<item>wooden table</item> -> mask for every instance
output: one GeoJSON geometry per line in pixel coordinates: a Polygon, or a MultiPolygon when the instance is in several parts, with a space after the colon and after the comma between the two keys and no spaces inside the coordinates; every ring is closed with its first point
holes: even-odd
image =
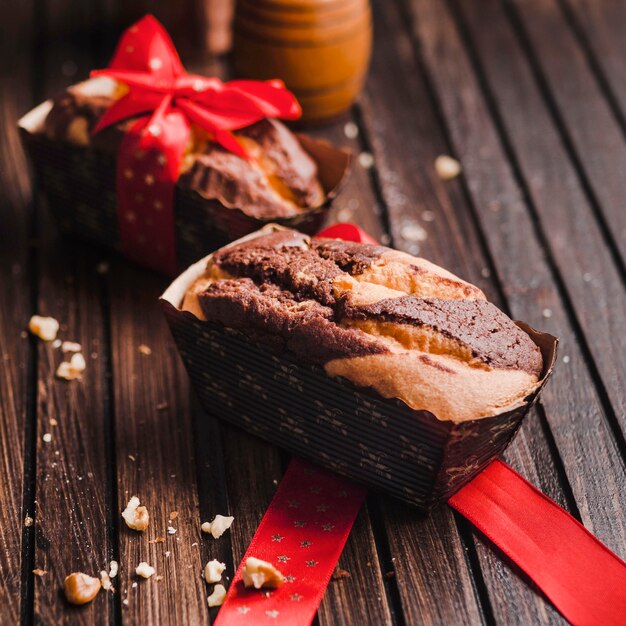
{"type": "MultiPolygon", "coordinates": [[[[561,337],[560,359],[552,380],[505,457],[518,471],[577,517],[617,554],[626,558],[626,339],[626,38],[626,3],[588,0],[482,1],[381,0],[375,3],[375,51],[367,89],[347,119],[315,132],[362,153],[347,187],[333,208],[332,219],[355,220],[381,241],[433,260],[477,284],[510,315],[561,337]],[[434,172],[435,157],[446,152],[463,162],[463,175],[445,183],[434,172]]],[[[209,558],[224,560],[232,573],[273,495],[287,460],[279,451],[202,414],[190,393],[188,380],[155,300],[167,281],[97,250],[59,239],[38,195],[33,195],[15,127],[16,118],[40,100],[107,62],[120,29],[147,10],[149,2],[45,0],[3,4],[0,176],[1,181],[0,416],[0,623],[197,624],[211,621],[201,569],[209,558]],[[67,383],[53,377],[62,354],[23,332],[34,312],[52,315],[62,322],[61,338],[81,342],[88,360],[84,381],[67,383]],[[96,574],[114,559],[121,564],[115,594],[102,593],[83,610],[65,605],[60,590],[64,576],[75,570],[96,574]],[[153,520],[145,536],[131,533],[119,514],[134,493],[149,507],[153,520]],[[232,530],[217,542],[200,536],[200,522],[227,511],[236,516],[232,530]],[[132,587],[134,567],[145,559],[163,576],[132,587]],[[175,536],[165,533],[171,510],[178,512],[175,536]],[[40,578],[31,573],[34,567],[48,572],[40,578]],[[166,543],[149,543],[161,535],[166,543]]],[[[339,565],[351,576],[331,581],[318,615],[319,624],[552,624],[564,621],[515,568],[445,505],[426,518],[393,501],[372,495],[360,514],[339,565]]],[[[197,9],[188,2],[149,4],[171,30],[184,56],[205,72],[220,71],[193,54],[199,39],[197,9]]]]}

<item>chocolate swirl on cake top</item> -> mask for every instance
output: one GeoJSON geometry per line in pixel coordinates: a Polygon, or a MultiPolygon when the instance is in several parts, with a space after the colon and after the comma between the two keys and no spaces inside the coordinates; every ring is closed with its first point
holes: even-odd
{"type": "Polygon", "coordinates": [[[497,414],[522,403],[537,384],[543,366],[540,351],[527,334],[485,298],[484,294],[476,287],[425,260],[380,246],[308,237],[293,230],[278,230],[226,247],[211,256],[205,274],[188,290],[183,306],[200,318],[246,333],[253,341],[275,351],[291,353],[303,362],[321,365],[330,376],[343,376],[359,386],[371,387],[384,397],[397,397],[413,408],[429,410],[441,420],[463,421],[497,414]]]}

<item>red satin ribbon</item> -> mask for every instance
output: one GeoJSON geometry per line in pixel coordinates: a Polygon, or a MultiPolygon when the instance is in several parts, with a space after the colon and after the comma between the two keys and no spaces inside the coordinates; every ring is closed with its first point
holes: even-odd
{"type": "Polygon", "coordinates": [[[614,626],[626,624],[626,564],[607,548],[573,517],[500,460],[496,460],[447,502],[482,532],[530,577],[566,619],[579,626],[595,625],[614,626]]]}
{"type": "Polygon", "coordinates": [[[256,81],[242,80],[223,83],[220,79],[187,74],[168,34],[155,18],[148,14],[124,32],[108,69],[91,71],[91,76],[106,76],[124,84],[129,90],[103,114],[96,127],[94,133],[126,119],[141,116],[127,134],[136,136],[122,141],[118,155],[116,186],[122,249],[126,255],[160,271],[176,273],[176,258],[174,224],[174,189],[193,123],[205,130],[210,138],[244,159],[248,154],[231,133],[270,116],[296,120],[302,113],[295,98],[280,81],[256,81]],[[141,160],[146,153],[150,158],[141,160]]]}
{"type": "Polygon", "coordinates": [[[232,626],[265,624],[299,626],[311,623],[365,496],[365,490],[347,481],[294,458],[290,464],[268,509],[236,573],[216,622],[216,626],[232,626]],[[240,572],[248,557],[256,557],[273,564],[286,578],[286,582],[276,590],[245,589],[240,572]]]}
{"type": "MultiPolygon", "coordinates": [[[[486,536],[529,576],[567,620],[578,626],[616,626],[626,624],[626,564],[601,543],[575,519],[500,460],[496,460],[447,502],[486,536]]],[[[324,480],[338,480],[347,499],[336,500],[333,512],[337,517],[338,538],[333,550],[330,545],[316,557],[316,573],[324,572],[323,576],[308,576],[304,581],[293,581],[293,587],[285,586],[265,599],[262,593],[242,590],[239,570],[218,617],[217,626],[232,626],[242,624],[280,623],[298,626],[310,624],[363,499],[363,490],[349,482],[328,475],[324,480]],[[304,596],[294,601],[292,594],[304,596]],[[252,620],[244,621],[246,615],[254,616],[252,620]]],[[[304,501],[308,499],[311,485],[319,483],[320,478],[307,473],[305,464],[295,461],[290,466],[246,554],[276,562],[279,554],[273,535],[288,536],[295,517],[308,525],[307,541],[317,542],[324,537],[318,514],[310,505],[296,516],[289,509],[289,494],[304,501]]],[[[367,243],[377,242],[354,224],[337,224],[320,232],[318,236],[367,243]]],[[[290,572],[310,573],[302,564],[301,545],[304,535],[299,535],[285,544],[297,557],[297,562],[286,561],[290,572]]]]}

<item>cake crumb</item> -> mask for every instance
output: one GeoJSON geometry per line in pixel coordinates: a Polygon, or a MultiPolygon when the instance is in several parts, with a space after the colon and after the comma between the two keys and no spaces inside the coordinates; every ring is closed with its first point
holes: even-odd
{"type": "Polygon", "coordinates": [[[222,605],[226,596],[226,591],[225,587],[221,584],[217,584],[214,588],[212,594],[207,597],[207,601],[210,608],[222,605]]]}
{"type": "Polygon", "coordinates": [[[226,565],[215,558],[207,563],[204,569],[204,577],[207,583],[216,583],[221,580],[223,571],[226,569],[226,565]]]}
{"type": "Polygon", "coordinates": [[[358,161],[361,166],[365,169],[371,169],[374,165],[374,158],[372,154],[368,152],[361,152],[358,157],[358,161]]]}
{"type": "Polygon", "coordinates": [[[204,522],[201,526],[202,532],[209,534],[209,533],[216,539],[222,536],[226,530],[230,528],[234,520],[234,516],[225,516],[217,514],[212,522],[204,522]]]}
{"type": "Polygon", "coordinates": [[[144,344],[142,344],[138,346],[138,350],[141,354],[146,355],[151,355],[152,351],[150,347],[144,344]]]}
{"type": "Polygon", "coordinates": [[[345,136],[349,139],[353,139],[357,138],[359,134],[359,130],[358,125],[351,121],[345,124],[344,128],[344,132],[345,136]]]}
{"type": "Polygon", "coordinates": [[[136,568],[136,574],[144,578],[149,578],[155,574],[155,568],[151,566],[145,562],[141,562],[136,568]]]}
{"type": "Polygon", "coordinates": [[[281,572],[270,563],[254,557],[248,557],[242,570],[242,578],[245,587],[254,587],[255,589],[268,588],[276,588],[281,586],[284,582],[284,578],[281,572]]]}
{"type": "Polygon", "coordinates": [[[50,342],[55,340],[59,329],[59,323],[55,318],[37,315],[33,315],[30,319],[28,325],[28,330],[40,339],[46,342],[50,342]]]}
{"type": "Polygon", "coordinates": [[[140,506],[140,499],[136,496],[132,496],[122,514],[127,526],[133,530],[142,531],[146,530],[149,524],[149,515],[146,506],[140,506]]]}
{"type": "Polygon", "coordinates": [[[450,180],[458,176],[461,172],[461,165],[459,161],[447,155],[441,155],[436,158],[434,166],[438,176],[443,180],[450,180]]]}

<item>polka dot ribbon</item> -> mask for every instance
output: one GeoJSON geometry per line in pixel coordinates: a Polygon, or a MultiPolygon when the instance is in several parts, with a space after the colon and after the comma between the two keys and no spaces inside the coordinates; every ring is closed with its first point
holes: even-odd
{"type": "MultiPolygon", "coordinates": [[[[454,495],[447,502],[488,538],[530,578],[568,621],[579,626],[616,626],[626,624],[626,564],[605,546],[568,513],[534,487],[502,461],[496,460],[454,495]]],[[[293,626],[306,626],[311,623],[365,495],[361,487],[293,459],[239,567],[216,622],[216,626],[239,626],[247,624],[279,624],[293,626]],[[255,556],[273,564],[287,577],[284,585],[275,591],[247,590],[242,584],[241,569],[248,556],[255,556]]],[[[321,232],[319,236],[368,243],[377,243],[354,224],[337,224],[321,232]]]]}
{"type": "Polygon", "coordinates": [[[244,158],[249,156],[231,133],[267,117],[297,119],[302,112],[295,98],[280,81],[254,81],[242,80],[225,83],[216,78],[187,74],[168,34],[155,18],[148,15],[129,28],[122,36],[108,69],[92,71],[91,76],[106,76],[123,84],[127,90],[103,115],[94,129],[96,133],[109,126],[130,118],[136,118],[121,143],[118,153],[116,187],[122,250],[129,257],[153,268],[171,274],[176,274],[174,193],[183,157],[189,142],[192,124],[206,131],[209,138],[228,150],[244,158]]]}

